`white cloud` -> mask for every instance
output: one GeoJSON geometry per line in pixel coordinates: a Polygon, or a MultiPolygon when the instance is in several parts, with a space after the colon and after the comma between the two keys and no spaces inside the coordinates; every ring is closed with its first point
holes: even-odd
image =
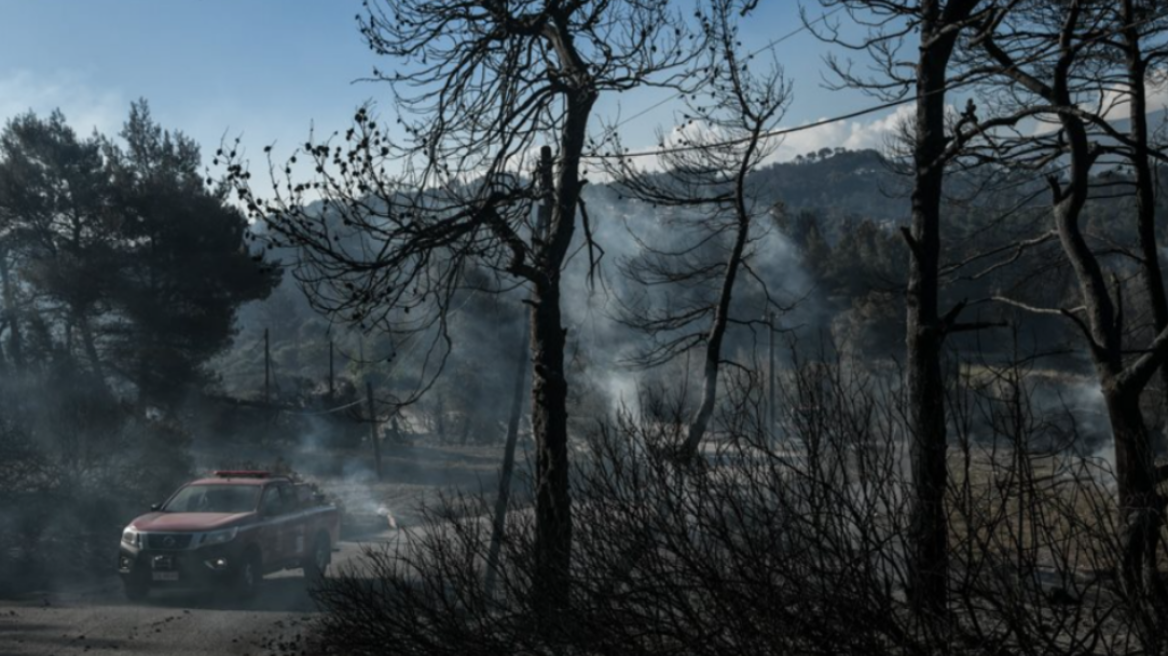
{"type": "MultiPolygon", "coordinates": [[[[903,123],[912,118],[914,107],[911,103],[899,106],[895,111],[869,121],[839,121],[789,134],[771,159],[775,161],[785,161],[824,148],[844,147],[850,150],[873,149],[884,149],[903,123]]],[[[803,125],[809,125],[815,122],[808,122],[803,125]]]]}
{"type": "Polygon", "coordinates": [[[94,89],[84,76],[72,72],[60,71],[47,76],[39,76],[26,71],[13,71],[0,77],[0,119],[7,120],[17,115],[31,110],[42,116],[46,116],[55,109],[61,109],[69,123],[81,136],[88,136],[94,129],[106,134],[116,134],[128,113],[129,102],[120,92],[112,90],[101,91],[94,89]]]}
{"type": "MultiPolygon", "coordinates": [[[[912,118],[914,107],[910,102],[884,115],[868,121],[841,121],[797,131],[774,139],[770,145],[777,145],[772,155],[766,159],[767,163],[793,160],[796,156],[826,148],[842,147],[852,150],[872,149],[885,150],[904,122],[912,118]]],[[[629,154],[654,153],[662,147],[675,147],[719,140],[722,136],[722,131],[701,121],[689,121],[676,125],[663,134],[663,139],[642,147],[629,149],[629,154]]],[[[634,157],[633,161],[640,170],[658,171],[663,169],[659,156],[652,154],[634,157]]],[[[599,182],[609,181],[598,162],[586,162],[590,178],[599,182]]],[[[826,119],[821,118],[801,124],[807,126],[826,119]]],[[[779,130],[795,126],[779,126],[779,130]]],[[[947,107],[947,111],[954,112],[953,107],[947,107]]]]}
{"type": "MultiPolygon", "coordinates": [[[[1129,87],[1125,84],[1118,84],[1117,86],[1104,90],[1101,95],[1079,103],[1079,107],[1088,112],[1097,112],[1105,119],[1110,122],[1124,121],[1129,119],[1131,110],[1130,106],[1129,87]]],[[[1146,115],[1168,109],[1168,77],[1159,73],[1149,73],[1145,79],[1146,115]]],[[[1032,136],[1039,136],[1057,131],[1061,127],[1055,114],[1039,116],[1034,122],[1032,136]]]]}

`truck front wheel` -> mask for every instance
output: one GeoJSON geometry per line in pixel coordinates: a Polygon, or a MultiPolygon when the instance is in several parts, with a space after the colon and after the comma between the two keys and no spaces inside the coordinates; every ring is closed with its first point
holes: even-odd
{"type": "Polygon", "coordinates": [[[262,562],[259,554],[252,549],[246,553],[237,570],[234,582],[234,587],[236,594],[243,598],[250,598],[255,595],[262,577],[262,562]]]}
{"type": "Polygon", "coordinates": [[[123,580],[125,597],[131,601],[141,601],[147,598],[149,594],[150,584],[144,577],[138,576],[131,576],[123,580]]]}
{"type": "Polygon", "coordinates": [[[331,548],[329,539],[327,535],[322,534],[317,537],[312,550],[305,558],[302,566],[305,578],[309,585],[317,585],[324,577],[328,565],[331,559],[331,548]]]}

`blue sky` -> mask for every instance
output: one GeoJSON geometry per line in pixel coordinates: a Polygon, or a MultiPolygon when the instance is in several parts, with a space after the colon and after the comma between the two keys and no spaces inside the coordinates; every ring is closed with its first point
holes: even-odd
{"type": "MultiPolygon", "coordinates": [[[[353,17],[362,10],[360,0],[0,0],[0,119],[31,109],[43,114],[60,107],[73,126],[85,134],[95,128],[112,136],[121,125],[131,101],[144,96],[165,128],[182,130],[203,144],[205,154],[213,151],[222,136],[241,136],[250,153],[269,143],[288,146],[302,142],[312,124],[329,131],[345,128],[354,108],[370,98],[388,104],[387,86],[352,82],[376,66],[391,67],[364,47],[353,17]]],[[[872,100],[852,92],[834,92],[821,88],[825,47],[804,31],[780,44],[772,51],[794,83],[795,98],[784,124],[797,125],[871,104],[872,100]]],[[[822,146],[877,146],[891,119],[877,115],[868,119],[803,134],[788,141],[778,156],[784,158],[822,146]]],[[[764,0],[758,13],[743,25],[744,46],[754,49],[799,27],[798,3],[792,0],[764,0]]],[[[675,106],[667,105],[625,126],[628,146],[649,146],[655,126],[670,127],[675,106]]],[[[605,117],[631,116],[661,97],[651,94],[604,98],[596,111],[605,117]]]]}

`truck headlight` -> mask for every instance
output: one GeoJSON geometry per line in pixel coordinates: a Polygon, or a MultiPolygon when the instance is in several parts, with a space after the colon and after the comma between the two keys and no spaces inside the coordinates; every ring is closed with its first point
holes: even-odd
{"type": "Polygon", "coordinates": [[[221,544],[229,542],[235,538],[238,532],[238,527],[229,529],[204,533],[198,545],[202,546],[221,544]]]}
{"type": "Polygon", "coordinates": [[[132,546],[137,547],[141,546],[141,533],[132,526],[127,526],[124,530],[122,536],[122,543],[132,546]]]}

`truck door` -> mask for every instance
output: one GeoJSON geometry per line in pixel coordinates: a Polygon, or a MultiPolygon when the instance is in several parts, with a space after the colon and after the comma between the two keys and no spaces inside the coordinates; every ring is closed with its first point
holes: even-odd
{"type": "Polygon", "coordinates": [[[299,560],[305,550],[304,523],[298,509],[293,487],[285,482],[276,482],[269,486],[265,494],[264,515],[265,530],[269,535],[266,557],[268,563],[274,568],[284,567],[299,560]]]}
{"type": "Polygon", "coordinates": [[[284,555],[292,567],[298,566],[308,548],[306,544],[307,528],[307,519],[302,501],[299,497],[296,486],[289,484],[282,484],[280,488],[285,500],[285,518],[282,524],[281,538],[283,543],[284,555]]]}
{"type": "Polygon", "coordinates": [[[266,486],[260,505],[260,513],[261,517],[258,540],[262,550],[265,571],[271,571],[279,568],[286,557],[283,546],[282,525],[286,515],[285,509],[286,505],[284,497],[280,489],[281,485],[277,483],[266,486]]]}

